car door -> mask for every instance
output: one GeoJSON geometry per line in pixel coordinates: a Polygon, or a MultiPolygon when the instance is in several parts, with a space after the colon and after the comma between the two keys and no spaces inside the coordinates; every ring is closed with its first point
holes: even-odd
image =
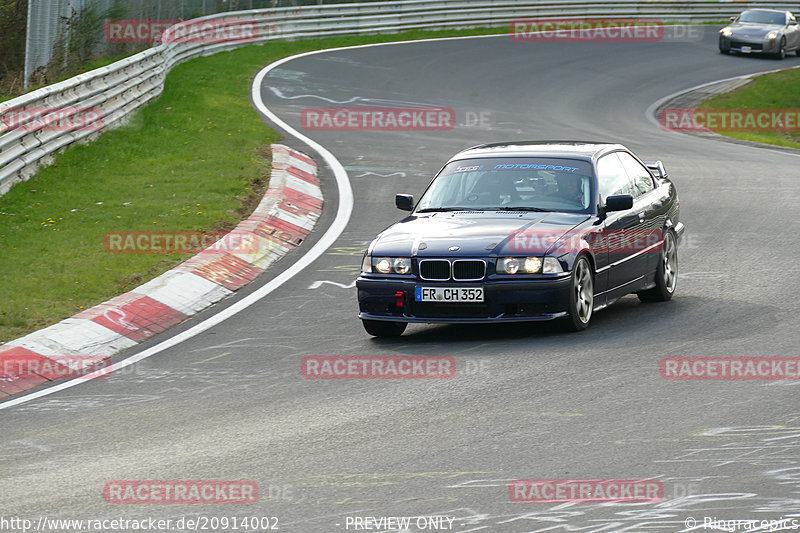
{"type": "MultiPolygon", "coordinates": [[[[608,255],[608,285],[610,298],[615,298],[632,291],[636,282],[641,280],[647,266],[644,254],[636,254],[626,238],[639,232],[644,225],[644,216],[634,203],[634,207],[630,210],[608,213],[604,221],[603,236],[603,244],[608,255]]],[[[598,189],[601,205],[605,204],[607,196],[629,194],[635,197],[635,188],[632,180],[625,169],[618,152],[613,152],[600,158],[597,163],[598,189]]]]}
{"type": "Polygon", "coordinates": [[[787,24],[786,29],[787,47],[791,49],[796,49],[800,48],[800,28],[793,14],[787,12],[787,24]]]}

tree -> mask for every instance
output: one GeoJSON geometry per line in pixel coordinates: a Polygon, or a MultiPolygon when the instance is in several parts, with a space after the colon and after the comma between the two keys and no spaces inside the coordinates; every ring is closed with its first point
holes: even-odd
{"type": "Polygon", "coordinates": [[[19,77],[24,70],[25,42],[28,0],[0,0],[0,80],[4,85],[9,83],[11,78],[19,77]]]}

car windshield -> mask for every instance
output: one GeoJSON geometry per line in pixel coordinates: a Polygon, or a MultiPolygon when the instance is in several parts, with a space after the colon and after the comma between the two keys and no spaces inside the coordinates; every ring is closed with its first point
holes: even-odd
{"type": "Polygon", "coordinates": [[[590,212],[592,208],[592,165],[586,161],[570,159],[520,158],[486,158],[454,161],[448,164],[436,177],[419,202],[417,212],[468,210],[547,211],[570,212],[590,212]]]}
{"type": "Polygon", "coordinates": [[[737,22],[755,23],[766,24],[783,25],[785,22],[785,13],[757,10],[749,10],[741,13],[737,22]]]}

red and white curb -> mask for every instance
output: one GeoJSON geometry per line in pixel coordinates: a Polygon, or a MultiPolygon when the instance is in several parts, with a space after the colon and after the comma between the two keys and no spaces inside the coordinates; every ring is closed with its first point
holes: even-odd
{"type": "Polygon", "coordinates": [[[233,247],[223,254],[212,246],[169,271],[127,293],[120,295],[46,328],[0,345],[0,398],[16,394],[59,376],[57,369],[82,358],[93,361],[131,347],[154,335],[182,322],[250,282],[304,239],[312,230],[321,213],[323,199],[317,176],[317,166],[310,158],[283,145],[272,144],[273,161],[269,188],[256,209],[229,234],[240,236],[241,248],[233,247]],[[15,375],[21,361],[29,363],[25,367],[48,369],[39,373],[31,372],[15,375]]]}

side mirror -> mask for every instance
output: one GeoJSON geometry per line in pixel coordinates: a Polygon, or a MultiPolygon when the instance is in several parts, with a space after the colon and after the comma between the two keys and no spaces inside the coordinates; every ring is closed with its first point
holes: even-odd
{"type": "Polygon", "coordinates": [[[798,24],[797,20],[790,20],[788,24],[791,25],[796,25],[798,24]]]}
{"type": "Polygon", "coordinates": [[[633,206],[633,199],[632,195],[614,195],[606,198],[605,212],[611,212],[630,210],[633,206]]]}
{"type": "Polygon", "coordinates": [[[734,22],[736,19],[736,17],[735,16],[731,16],[730,19],[730,21],[734,22]]]}
{"type": "Polygon", "coordinates": [[[406,211],[413,211],[414,201],[413,196],[409,194],[396,194],[395,200],[395,204],[398,209],[406,211]]]}
{"type": "Polygon", "coordinates": [[[660,179],[666,179],[668,176],[664,166],[662,162],[659,160],[657,161],[646,161],[645,164],[649,170],[655,173],[656,177],[660,179]]]}

